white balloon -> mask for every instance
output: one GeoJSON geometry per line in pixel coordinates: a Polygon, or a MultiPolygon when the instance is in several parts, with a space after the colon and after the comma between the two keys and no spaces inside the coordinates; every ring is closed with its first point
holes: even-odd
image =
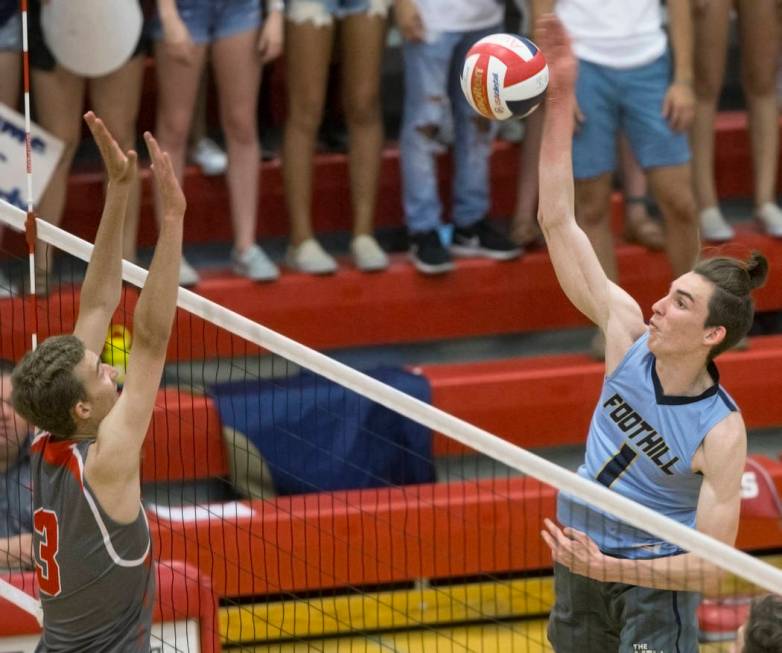
{"type": "Polygon", "coordinates": [[[138,0],[49,0],[42,4],[41,25],[45,41],[58,63],[77,75],[89,77],[99,77],[115,71],[128,61],[136,48],[141,35],[143,16],[138,0]]]}

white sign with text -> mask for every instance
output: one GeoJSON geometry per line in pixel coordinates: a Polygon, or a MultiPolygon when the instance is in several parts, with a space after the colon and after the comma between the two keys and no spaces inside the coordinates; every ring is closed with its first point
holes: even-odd
{"type": "MultiPolygon", "coordinates": [[[[0,103],[0,198],[24,210],[27,206],[26,162],[25,145],[25,121],[23,116],[6,105],[0,103]]],[[[31,124],[31,143],[33,182],[33,203],[37,205],[52,176],[63,150],[63,142],[34,124],[31,124]]]]}

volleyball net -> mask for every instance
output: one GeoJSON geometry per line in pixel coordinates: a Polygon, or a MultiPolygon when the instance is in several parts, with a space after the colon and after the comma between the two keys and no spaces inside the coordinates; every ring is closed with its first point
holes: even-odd
{"type": "MultiPolygon", "coordinates": [[[[249,650],[547,651],[546,619],[555,599],[550,552],[540,536],[546,518],[556,521],[558,492],[573,496],[618,537],[640,529],[663,551],[667,545],[693,553],[728,573],[700,608],[701,622],[717,623],[702,636],[731,636],[746,610],[746,598],[764,592],[782,592],[782,535],[777,490],[782,480],[773,461],[751,463],[742,519],[752,529],[776,529],[778,545],[750,555],[681,525],[567,469],[432,406],[428,380],[414,370],[392,367],[357,371],[183,288],[180,292],[168,359],[141,462],[143,490],[158,571],[158,604],[153,645],[164,651],[249,650]],[[758,496],[768,501],[757,509],[758,496]]],[[[31,331],[37,330],[39,341],[54,334],[71,332],[77,315],[79,286],[93,246],[39,219],[37,237],[55,251],[55,266],[48,271],[48,294],[35,298],[23,292],[27,263],[9,254],[0,265],[11,282],[7,298],[0,298],[0,357],[16,363],[29,347],[31,331]]],[[[123,293],[103,358],[121,369],[132,352],[133,309],[147,272],[125,261],[123,293]]],[[[1,577],[30,596],[36,592],[29,560],[22,559],[1,577]]],[[[25,214],[2,201],[0,224],[23,231],[25,214]]],[[[7,476],[7,503],[26,501],[24,480],[7,476]]],[[[26,434],[11,434],[7,419],[5,449],[12,451],[26,434]]],[[[26,625],[18,635],[34,637],[35,625],[26,625]]]]}

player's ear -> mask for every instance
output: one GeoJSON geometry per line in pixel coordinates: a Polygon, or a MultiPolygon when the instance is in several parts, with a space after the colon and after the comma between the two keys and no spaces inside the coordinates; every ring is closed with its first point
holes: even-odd
{"type": "Polygon", "coordinates": [[[724,326],[713,326],[705,328],[704,332],[704,344],[711,348],[719,344],[725,339],[727,333],[724,326]]]}
{"type": "Polygon", "coordinates": [[[91,406],[89,402],[79,400],[74,406],[71,410],[74,420],[79,421],[83,421],[89,419],[91,412],[91,406]]]}

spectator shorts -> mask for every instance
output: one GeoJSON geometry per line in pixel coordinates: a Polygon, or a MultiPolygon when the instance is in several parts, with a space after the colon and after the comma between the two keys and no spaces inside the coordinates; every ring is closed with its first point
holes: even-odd
{"type": "Polygon", "coordinates": [[[656,60],[646,65],[625,69],[612,68],[580,60],[576,90],[578,105],[586,120],[576,130],[573,143],[573,155],[574,175],[576,179],[589,179],[615,170],[617,159],[617,136],[620,131],[627,135],[636,158],[643,169],[684,164],[690,160],[690,152],[686,133],[673,131],[661,113],[670,78],[670,59],[667,53],[656,60]]]}
{"type": "Polygon", "coordinates": [[[287,0],[287,18],[294,23],[305,23],[309,22],[317,26],[327,26],[333,24],[334,20],[338,20],[352,15],[363,14],[375,15],[386,18],[392,0],[287,0]]]}
{"type": "MultiPolygon", "coordinates": [[[[240,33],[257,29],[262,23],[261,0],[177,0],[176,5],[181,18],[187,27],[195,44],[205,44],[240,33]]],[[[149,35],[155,42],[163,39],[162,26],[156,14],[149,24],[149,35]]]]}
{"type": "Polygon", "coordinates": [[[0,51],[21,51],[22,48],[21,17],[20,13],[16,13],[0,26],[0,51]]]}

